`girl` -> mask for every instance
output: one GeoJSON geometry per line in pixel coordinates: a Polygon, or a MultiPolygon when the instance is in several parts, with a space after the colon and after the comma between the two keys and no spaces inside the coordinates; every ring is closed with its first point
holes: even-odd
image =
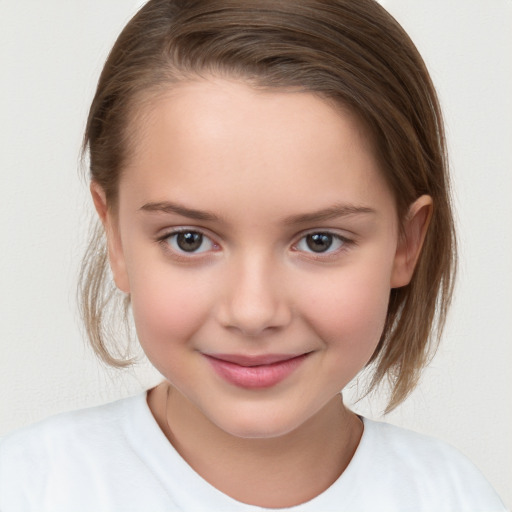
{"type": "Polygon", "coordinates": [[[373,373],[372,389],[384,380],[392,383],[388,411],[403,401],[415,385],[428,357],[434,326],[440,334],[452,292],[455,250],[441,116],[435,93],[424,64],[407,35],[389,15],[373,1],[313,0],[150,0],[121,33],[105,65],[89,115],[83,146],[90,154],[91,193],[102,227],[91,241],[82,272],[83,313],[91,342],[103,361],[119,366],[129,364],[109,338],[111,311],[119,307],[119,295],[133,314],[138,339],[149,359],[166,380],[143,395],[98,408],[65,414],[10,436],[2,443],[0,455],[0,510],[254,510],[279,509],[303,511],[358,510],[505,510],[498,497],[470,462],[441,442],[357,416],[344,405],[340,392],[364,367],[373,373]],[[110,291],[108,264],[120,293],[110,291]]]}

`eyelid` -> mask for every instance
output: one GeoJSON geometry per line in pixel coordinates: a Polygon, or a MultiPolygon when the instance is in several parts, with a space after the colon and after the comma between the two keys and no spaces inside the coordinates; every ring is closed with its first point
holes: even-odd
{"type": "Polygon", "coordinates": [[[192,225],[179,225],[179,226],[164,228],[157,234],[156,238],[162,240],[167,238],[173,235],[185,232],[194,232],[199,233],[204,236],[214,241],[215,241],[216,236],[208,230],[204,228],[192,225]]]}
{"type": "MultiPolygon", "coordinates": [[[[212,252],[218,252],[221,248],[220,244],[216,241],[216,236],[211,234],[209,230],[196,226],[177,226],[163,230],[161,234],[158,234],[155,240],[163,247],[164,251],[179,261],[188,262],[202,258],[207,258],[212,256],[212,252]],[[214,247],[214,249],[201,252],[179,252],[171,248],[167,240],[172,236],[184,232],[193,232],[201,234],[203,237],[208,238],[214,247]]],[[[309,229],[298,234],[291,246],[291,251],[299,253],[300,257],[310,260],[328,261],[330,259],[336,259],[342,253],[357,245],[357,241],[352,237],[349,238],[335,229],[326,228],[328,229],[317,228],[315,229],[309,229]],[[314,234],[328,234],[341,241],[342,245],[339,249],[332,251],[324,252],[304,251],[297,248],[298,243],[308,236],[314,234]]]]}
{"type": "Polygon", "coordinates": [[[310,260],[315,260],[326,261],[337,258],[342,253],[348,250],[357,244],[356,240],[354,238],[350,238],[333,229],[324,229],[318,228],[316,229],[310,229],[301,233],[296,237],[294,242],[291,247],[292,251],[300,253],[300,256],[310,260]],[[342,246],[334,251],[320,252],[308,251],[304,251],[297,248],[297,245],[309,235],[313,235],[314,234],[324,234],[332,236],[342,242],[342,246]]]}
{"type": "Polygon", "coordinates": [[[189,262],[194,259],[204,258],[210,256],[212,252],[217,252],[220,247],[220,243],[216,242],[215,237],[211,235],[209,231],[195,226],[179,226],[172,228],[168,228],[156,237],[156,242],[161,245],[165,252],[172,256],[174,258],[180,261],[185,261],[189,262]],[[186,232],[191,232],[201,234],[202,236],[210,241],[214,248],[213,250],[209,250],[198,252],[194,252],[178,251],[172,248],[167,241],[170,237],[186,232]]]}

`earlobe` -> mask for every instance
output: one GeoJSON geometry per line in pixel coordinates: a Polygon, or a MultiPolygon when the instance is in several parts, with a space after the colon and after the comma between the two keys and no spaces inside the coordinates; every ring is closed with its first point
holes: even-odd
{"type": "Polygon", "coordinates": [[[399,239],[396,252],[391,280],[391,288],[398,288],[407,285],[411,281],[417,261],[418,261],[431,218],[433,207],[433,202],[431,197],[427,195],[423,195],[418,198],[410,207],[403,225],[403,231],[399,239]]]}
{"type": "Polygon", "coordinates": [[[108,207],[105,191],[98,183],[93,181],[90,186],[91,193],[95,208],[102,223],[104,228],[107,241],[108,257],[115,283],[118,289],[126,293],[130,292],[129,284],[121,239],[119,232],[117,218],[108,207]]]}

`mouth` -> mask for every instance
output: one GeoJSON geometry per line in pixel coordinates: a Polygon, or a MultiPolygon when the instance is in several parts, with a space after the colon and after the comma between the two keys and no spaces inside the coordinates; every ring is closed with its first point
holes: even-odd
{"type": "Polygon", "coordinates": [[[237,354],[203,354],[218,375],[231,384],[240,387],[250,389],[260,389],[272,387],[285,379],[297,370],[311,353],[311,352],[298,355],[288,354],[266,354],[258,356],[249,356],[237,354]]]}

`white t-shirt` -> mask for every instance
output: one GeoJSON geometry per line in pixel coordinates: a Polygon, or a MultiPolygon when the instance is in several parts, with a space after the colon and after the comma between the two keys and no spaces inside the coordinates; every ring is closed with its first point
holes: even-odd
{"type": "MultiPolygon", "coordinates": [[[[152,416],[144,394],[99,407],[62,414],[9,435],[0,443],[0,512],[119,512],[138,511],[142,512],[179,511],[249,512],[270,510],[241,503],[224,494],[205,481],[185,462],[168,441],[152,416]]],[[[364,432],[352,461],[338,480],[320,495],[302,505],[280,510],[292,512],[376,512],[428,512],[503,512],[505,508],[489,484],[474,466],[456,450],[439,441],[387,424],[364,419],[364,432]]]]}

